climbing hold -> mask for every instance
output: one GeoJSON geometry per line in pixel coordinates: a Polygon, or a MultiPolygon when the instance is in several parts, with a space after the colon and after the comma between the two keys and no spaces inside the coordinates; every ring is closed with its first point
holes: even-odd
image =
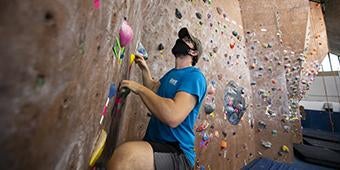
{"type": "Polygon", "coordinates": [[[175,13],[176,17],[179,19],[183,18],[182,17],[182,15],[180,11],[176,8],[175,13]]]}
{"type": "Polygon", "coordinates": [[[217,53],[218,49],[218,47],[214,47],[213,50],[214,53],[217,53]]]}
{"type": "Polygon", "coordinates": [[[268,30],[264,28],[261,29],[262,32],[266,32],[268,30]]]}
{"type": "Polygon", "coordinates": [[[209,19],[211,18],[211,14],[209,12],[207,15],[208,20],[209,19]]]}
{"type": "Polygon", "coordinates": [[[227,147],[227,142],[225,140],[221,140],[220,145],[221,150],[228,148],[227,147]]]}
{"type": "Polygon", "coordinates": [[[222,9],[220,7],[216,7],[217,12],[220,16],[222,13],[222,9]]]}
{"type": "Polygon", "coordinates": [[[232,34],[236,37],[238,34],[236,31],[233,31],[232,34]]]}
{"type": "Polygon", "coordinates": [[[123,47],[125,47],[130,44],[133,38],[133,31],[132,29],[125,20],[122,23],[122,24],[120,28],[119,33],[120,45],[123,47]]]}
{"type": "Polygon", "coordinates": [[[206,129],[208,128],[209,124],[206,120],[202,120],[204,121],[202,122],[201,123],[196,129],[196,132],[201,132],[206,129]]]}
{"type": "Polygon", "coordinates": [[[227,88],[225,89],[224,100],[224,112],[227,116],[229,121],[232,125],[234,125],[238,124],[242,117],[246,109],[245,104],[245,100],[242,94],[242,92],[243,88],[238,86],[235,81],[231,81],[227,84],[227,88]]]}
{"type": "Polygon", "coordinates": [[[209,135],[205,132],[204,131],[202,138],[203,141],[205,141],[209,140],[209,135]]]}
{"type": "Polygon", "coordinates": [[[115,84],[111,84],[108,97],[111,99],[112,97],[116,95],[117,88],[116,88],[115,84]]]}
{"type": "Polygon", "coordinates": [[[225,107],[225,112],[228,113],[232,114],[235,110],[234,109],[232,106],[229,106],[225,107]]]}
{"type": "Polygon", "coordinates": [[[253,86],[257,85],[256,84],[256,81],[252,81],[250,85],[253,86]]]}
{"type": "Polygon", "coordinates": [[[221,74],[216,75],[218,76],[218,80],[222,80],[223,79],[223,75],[221,74]]]}
{"type": "Polygon", "coordinates": [[[89,164],[91,167],[95,165],[96,162],[101,155],[104,148],[105,142],[106,142],[107,134],[105,130],[103,129],[101,129],[100,133],[96,141],[95,147],[91,155],[89,164]]]}
{"type": "Polygon", "coordinates": [[[277,130],[272,130],[272,136],[277,136],[277,130]]]}
{"type": "Polygon", "coordinates": [[[100,0],[93,0],[93,6],[96,8],[94,9],[99,9],[100,7],[100,0]]]}
{"type": "Polygon", "coordinates": [[[237,38],[240,42],[242,39],[243,38],[239,35],[237,35],[237,38]]]}
{"type": "Polygon", "coordinates": [[[272,72],[272,67],[269,66],[268,69],[269,72],[272,72]]]}
{"type": "Polygon", "coordinates": [[[276,80],[273,79],[271,80],[272,84],[276,84],[276,80]]]}
{"type": "Polygon", "coordinates": [[[291,129],[290,126],[284,125],[283,127],[285,132],[288,133],[290,130],[291,129]]]}
{"type": "Polygon", "coordinates": [[[261,129],[265,129],[266,127],[266,123],[262,121],[259,121],[258,123],[258,127],[261,129]]]}
{"type": "Polygon", "coordinates": [[[227,133],[224,131],[222,131],[222,134],[225,139],[227,137],[227,133]]]}
{"type": "Polygon", "coordinates": [[[235,43],[230,43],[230,48],[233,49],[235,47],[235,43]]]}
{"type": "Polygon", "coordinates": [[[268,48],[268,45],[270,44],[266,43],[262,43],[262,45],[264,48],[268,48]]]}
{"type": "Polygon", "coordinates": [[[35,85],[37,88],[38,88],[42,87],[45,83],[45,76],[41,74],[38,74],[36,78],[35,85]]]}
{"type": "Polygon", "coordinates": [[[197,12],[196,13],[196,17],[199,19],[203,18],[202,17],[201,13],[197,12]]]}
{"type": "Polygon", "coordinates": [[[198,24],[203,25],[203,22],[201,21],[198,22],[200,23],[198,24]]]}
{"type": "Polygon", "coordinates": [[[129,63],[130,65],[134,62],[135,58],[135,55],[134,54],[130,54],[130,59],[129,63]]]}
{"type": "Polygon", "coordinates": [[[261,143],[263,147],[267,148],[267,149],[272,147],[272,143],[268,141],[263,141],[263,139],[261,143]]]}
{"type": "Polygon", "coordinates": [[[146,50],[140,41],[137,46],[136,53],[139,55],[143,56],[143,57],[146,61],[148,58],[148,54],[146,50]]]}
{"type": "Polygon", "coordinates": [[[216,130],[215,129],[214,135],[218,138],[219,138],[219,132],[216,130]]]}
{"type": "Polygon", "coordinates": [[[206,114],[210,114],[214,112],[216,107],[215,104],[216,103],[207,103],[204,105],[204,109],[206,114]]]}
{"type": "Polygon", "coordinates": [[[164,47],[162,43],[161,42],[158,46],[158,49],[159,51],[164,50],[164,47]]]}
{"type": "Polygon", "coordinates": [[[289,153],[289,148],[285,145],[284,144],[281,148],[281,151],[287,153],[289,153]]]}
{"type": "Polygon", "coordinates": [[[205,170],[205,166],[203,165],[201,165],[199,166],[200,170],[205,170]]]}
{"type": "Polygon", "coordinates": [[[256,65],[257,64],[253,63],[250,65],[250,69],[255,69],[256,65]]]}

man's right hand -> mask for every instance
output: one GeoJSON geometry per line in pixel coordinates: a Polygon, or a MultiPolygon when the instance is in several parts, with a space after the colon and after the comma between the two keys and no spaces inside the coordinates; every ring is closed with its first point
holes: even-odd
{"type": "Polygon", "coordinates": [[[135,61],[137,65],[138,63],[139,68],[144,71],[145,69],[146,71],[148,67],[145,60],[143,56],[136,54],[135,57],[135,61]]]}

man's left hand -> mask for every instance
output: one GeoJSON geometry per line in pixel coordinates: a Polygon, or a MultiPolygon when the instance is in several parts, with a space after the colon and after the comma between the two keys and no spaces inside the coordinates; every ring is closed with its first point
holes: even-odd
{"type": "Polygon", "coordinates": [[[130,80],[123,80],[121,83],[120,88],[121,88],[125,87],[129,89],[136,94],[138,94],[142,86],[142,85],[134,81],[130,80]]]}

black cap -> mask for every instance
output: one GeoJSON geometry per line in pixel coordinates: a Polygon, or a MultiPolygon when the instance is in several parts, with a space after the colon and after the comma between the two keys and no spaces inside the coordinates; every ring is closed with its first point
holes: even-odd
{"type": "Polygon", "coordinates": [[[200,40],[192,35],[192,33],[191,35],[186,27],[183,27],[183,29],[182,27],[178,33],[178,37],[181,39],[185,37],[189,37],[194,43],[195,48],[198,52],[198,59],[199,59],[201,55],[203,50],[202,47],[200,40]]]}

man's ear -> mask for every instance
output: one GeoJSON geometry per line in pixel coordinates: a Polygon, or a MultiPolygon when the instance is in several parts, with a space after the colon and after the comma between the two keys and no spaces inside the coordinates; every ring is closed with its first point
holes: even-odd
{"type": "Polygon", "coordinates": [[[198,51],[196,50],[189,50],[189,54],[192,56],[197,56],[198,55],[198,51]]]}

